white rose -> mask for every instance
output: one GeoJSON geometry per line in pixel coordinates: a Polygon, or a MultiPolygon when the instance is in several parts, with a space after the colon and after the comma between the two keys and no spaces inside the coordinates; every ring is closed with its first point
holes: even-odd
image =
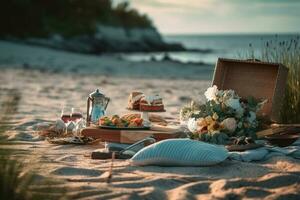
{"type": "Polygon", "coordinates": [[[225,103],[225,105],[232,108],[236,111],[237,117],[241,117],[243,115],[244,111],[244,109],[243,109],[239,100],[240,99],[233,99],[232,98],[228,99],[225,103]]]}
{"type": "Polygon", "coordinates": [[[236,110],[240,108],[241,106],[239,99],[237,99],[229,98],[225,103],[227,106],[232,108],[236,110]]]}
{"type": "Polygon", "coordinates": [[[229,131],[230,132],[234,132],[236,130],[237,126],[236,120],[233,118],[226,118],[226,119],[222,121],[221,125],[223,125],[225,129],[229,131]]]}
{"type": "Polygon", "coordinates": [[[196,118],[190,118],[187,123],[187,126],[190,131],[194,133],[196,132],[198,127],[197,122],[195,119],[196,118]]]}
{"type": "Polygon", "coordinates": [[[217,96],[216,98],[216,95],[218,92],[217,86],[215,85],[213,86],[208,88],[204,94],[207,99],[207,100],[211,101],[209,100],[216,100],[217,96]]]}

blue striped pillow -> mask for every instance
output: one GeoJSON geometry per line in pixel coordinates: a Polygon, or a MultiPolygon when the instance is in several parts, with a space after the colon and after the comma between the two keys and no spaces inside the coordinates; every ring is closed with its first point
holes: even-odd
{"type": "Polygon", "coordinates": [[[206,143],[199,141],[187,139],[167,139],[148,146],[144,148],[135,154],[131,159],[131,164],[139,166],[151,165],[168,166],[205,166],[214,165],[219,163],[225,160],[228,156],[228,151],[222,146],[218,146],[206,143]]]}

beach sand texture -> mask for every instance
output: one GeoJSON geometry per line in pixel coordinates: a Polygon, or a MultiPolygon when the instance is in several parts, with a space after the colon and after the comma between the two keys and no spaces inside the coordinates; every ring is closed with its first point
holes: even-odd
{"type": "Polygon", "coordinates": [[[92,56],[67,53],[36,47],[0,42],[0,103],[17,99],[15,107],[16,111],[8,116],[1,112],[0,118],[3,123],[9,124],[9,129],[4,133],[11,143],[0,147],[6,149],[11,148],[17,150],[13,157],[20,158],[32,169],[37,173],[37,179],[51,177],[62,182],[53,187],[59,189],[63,187],[68,187],[67,195],[73,199],[239,199],[243,198],[252,199],[300,199],[300,161],[293,158],[278,156],[263,162],[246,163],[235,161],[226,161],[219,165],[208,167],[159,167],[155,166],[141,167],[130,166],[129,161],[115,160],[114,165],[113,176],[110,183],[106,183],[107,172],[110,166],[110,160],[91,160],[83,155],[95,149],[103,148],[103,144],[95,145],[54,145],[42,140],[34,131],[37,123],[56,120],[59,116],[62,106],[66,104],[79,108],[85,113],[87,95],[97,87],[112,99],[108,108],[108,114],[123,114],[129,112],[125,109],[128,95],[133,90],[143,91],[147,93],[158,92],[163,96],[167,111],[164,116],[178,117],[180,107],[187,103],[192,98],[197,98],[204,101],[203,91],[209,86],[212,72],[211,66],[200,67],[170,62],[133,63],[121,60],[114,56],[92,56]],[[166,71],[165,77],[162,71],[166,71]]]}

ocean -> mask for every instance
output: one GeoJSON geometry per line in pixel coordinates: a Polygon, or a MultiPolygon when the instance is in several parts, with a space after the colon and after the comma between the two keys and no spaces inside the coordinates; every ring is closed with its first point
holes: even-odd
{"type": "MultiPolygon", "coordinates": [[[[253,50],[257,56],[259,55],[261,50],[267,42],[274,41],[272,42],[287,41],[285,42],[300,36],[296,34],[282,34],[278,35],[274,34],[226,34],[218,34],[216,35],[164,35],[163,37],[166,42],[173,43],[173,42],[180,43],[186,47],[187,49],[191,49],[191,51],[178,52],[167,52],[168,56],[173,60],[179,61],[185,63],[191,62],[198,63],[214,64],[219,57],[228,58],[246,58],[248,54],[246,53],[253,50]]],[[[136,53],[128,54],[124,55],[124,58],[133,61],[147,61],[152,59],[159,60],[163,59],[165,52],[159,52],[157,53],[136,53]]]]}

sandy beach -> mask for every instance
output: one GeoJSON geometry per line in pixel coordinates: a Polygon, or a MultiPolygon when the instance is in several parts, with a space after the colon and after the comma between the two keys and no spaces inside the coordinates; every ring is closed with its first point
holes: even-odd
{"type": "Polygon", "coordinates": [[[105,182],[105,175],[110,165],[110,160],[92,160],[84,155],[96,149],[103,148],[103,144],[95,145],[56,145],[50,144],[38,136],[35,130],[36,125],[42,122],[53,121],[59,118],[62,107],[68,105],[79,109],[85,114],[87,95],[97,88],[112,99],[108,107],[107,114],[124,114],[128,112],[126,108],[127,98],[130,92],[134,90],[150,93],[157,92],[163,97],[167,112],[162,115],[178,118],[180,108],[194,98],[204,101],[203,93],[211,83],[214,66],[206,65],[184,64],[172,61],[129,62],[116,55],[103,55],[99,56],[70,53],[45,48],[23,45],[0,41],[0,103],[8,101],[13,97],[19,97],[15,112],[6,117],[1,111],[0,116],[1,121],[9,127],[4,134],[9,142],[0,148],[6,149],[11,148],[16,150],[13,157],[21,158],[28,167],[37,173],[37,181],[50,177],[62,182],[54,187],[58,190],[67,187],[67,195],[72,199],[236,199],[300,199],[300,161],[289,157],[277,156],[263,162],[253,162],[249,163],[227,160],[219,165],[208,167],[156,167],[152,166],[142,167],[131,166],[127,160],[117,160],[114,164],[113,176],[110,184],[105,182]]]}

